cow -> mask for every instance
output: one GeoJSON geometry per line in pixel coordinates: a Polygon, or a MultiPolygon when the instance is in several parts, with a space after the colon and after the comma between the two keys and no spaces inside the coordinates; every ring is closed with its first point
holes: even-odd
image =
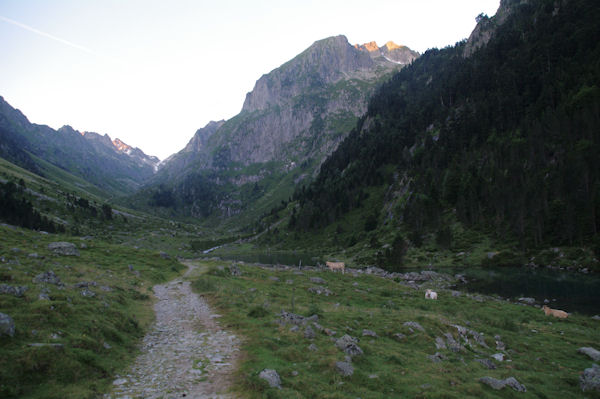
{"type": "Polygon", "coordinates": [[[542,308],[546,316],[551,315],[558,318],[566,318],[568,317],[568,313],[564,311],[555,309],[552,309],[545,305],[542,308]]]}
{"type": "Polygon", "coordinates": [[[425,297],[426,299],[430,299],[437,300],[437,294],[436,292],[431,290],[432,289],[427,289],[425,293],[425,297]]]}
{"type": "Polygon", "coordinates": [[[326,266],[332,271],[341,270],[342,272],[342,274],[344,274],[345,266],[344,262],[334,262],[326,261],[326,266]]]}

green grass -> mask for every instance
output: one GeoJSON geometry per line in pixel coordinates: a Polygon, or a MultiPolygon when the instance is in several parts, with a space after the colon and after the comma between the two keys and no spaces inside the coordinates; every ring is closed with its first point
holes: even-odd
{"type": "Polygon", "coordinates": [[[0,256],[4,259],[0,266],[0,278],[4,284],[27,287],[24,297],[20,298],[7,294],[0,294],[0,311],[14,318],[16,329],[14,337],[0,337],[0,396],[8,398],[94,398],[107,391],[115,375],[123,371],[135,357],[137,345],[154,316],[152,308],[151,288],[154,284],[168,280],[180,272],[183,266],[171,259],[164,259],[157,251],[139,250],[107,243],[97,239],[87,240],[66,236],[44,235],[36,232],[0,226],[0,256]],[[80,257],[55,255],[47,249],[48,242],[69,241],[80,247],[80,257]],[[51,270],[62,280],[63,286],[33,283],[34,276],[51,270]],[[95,297],[84,297],[75,283],[93,282],[97,284],[87,288],[95,293],[95,297]],[[62,348],[29,346],[32,343],[62,344],[62,348]],[[48,289],[49,300],[38,299],[43,289],[48,289]],[[133,267],[136,273],[129,271],[129,264],[133,267]],[[35,253],[37,257],[28,256],[35,253]]]}
{"type": "Polygon", "coordinates": [[[591,367],[592,360],[576,352],[581,346],[597,346],[598,321],[575,314],[567,320],[548,319],[540,309],[492,300],[478,302],[466,296],[452,297],[449,291],[438,289],[439,301],[428,301],[423,298],[423,289],[415,290],[395,282],[372,276],[357,276],[305,271],[300,276],[292,270],[279,271],[244,265],[240,266],[242,277],[231,277],[227,262],[201,261],[204,272],[193,285],[194,289],[209,298],[223,316],[221,323],[243,336],[243,355],[234,389],[246,398],[476,398],[541,398],[600,397],[598,393],[582,393],[579,387],[579,375],[586,368],[591,367]],[[319,332],[313,341],[303,337],[304,326],[297,332],[290,332],[290,326],[280,326],[275,322],[281,309],[306,316],[317,312],[321,326],[337,331],[336,338],[346,334],[359,338],[364,354],[353,359],[354,375],[342,378],[334,369],[335,362],[344,359],[344,354],[335,347],[331,337],[319,332]],[[435,338],[449,332],[459,341],[459,336],[453,324],[464,326],[483,334],[489,349],[477,345],[467,346],[458,353],[435,349],[435,338]],[[526,393],[518,393],[509,388],[497,392],[477,381],[484,376],[503,378],[513,376],[528,388],[526,393]],[[497,370],[489,370],[474,360],[502,351],[495,349],[494,335],[500,335],[507,348],[505,353],[508,361],[497,362],[497,370]],[[282,390],[270,389],[257,375],[265,368],[276,369],[282,380],[282,390]],[[314,285],[309,278],[314,276],[323,278],[334,295],[327,297],[309,293],[308,288],[314,285]],[[426,331],[412,333],[402,324],[407,321],[417,321],[426,331]],[[442,352],[448,359],[435,364],[426,356],[442,352]],[[378,338],[362,337],[362,329],[375,330],[378,338]],[[407,338],[399,341],[394,338],[395,333],[403,333],[407,338]],[[312,342],[319,348],[315,353],[307,349],[312,342]],[[275,275],[280,281],[270,280],[275,275]]]}

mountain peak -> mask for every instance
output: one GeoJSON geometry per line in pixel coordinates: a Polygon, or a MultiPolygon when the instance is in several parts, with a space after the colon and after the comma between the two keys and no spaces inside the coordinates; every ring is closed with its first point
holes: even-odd
{"type": "Polygon", "coordinates": [[[402,47],[406,47],[398,45],[392,41],[388,41],[385,45],[385,48],[389,51],[390,51],[402,48],[402,47]]]}

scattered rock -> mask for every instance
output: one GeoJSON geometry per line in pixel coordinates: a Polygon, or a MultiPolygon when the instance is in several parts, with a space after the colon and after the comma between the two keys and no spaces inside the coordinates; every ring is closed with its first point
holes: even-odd
{"type": "Polygon", "coordinates": [[[349,362],[342,361],[338,361],[335,365],[336,371],[341,375],[345,377],[347,377],[353,375],[354,371],[352,364],[349,362]]]}
{"type": "Polygon", "coordinates": [[[367,329],[363,329],[362,334],[364,336],[377,337],[377,334],[373,331],[367,329]]]}
{"type": "Polygon", "coordinates": [[[45,283],[57,285],[63,285],[63,284],[58,276],[51,270],[44,273],[38,274],[38,275],[34,277],[33,282],[36,283],[45,283]]]}
{"type": "Polygon", "coordinates": [[[76,247],[73,243],[65,242],[53,242],[48,245],[48,249],[59,255],[70,256],[80,256],[80,254],[76,247]]]}
{"type": "Polygon", "coordinates": [[[600,315],[596,315],[591,318],[594,320],[600,320],[600,315]]]}
{"type": "Polygon", "coordinates": [[[275,388],[281,388],[281,380],[276,370],[270,369],[265,369],[259,373],[259,378],[264,380],[268,383],[270,387],[275,388]]]}
{"type": "Polygon", "coordinates": [[[241,276],[242,274],[241,270],[240,269],[237,265],[233,264],[229,267],[230,273],[233,276],[241,276]]]}
{"type": "Polygon", "coordinates": [[[275,276],[271,276],[270,275],[269,280],[276,282],[278,282],[281,280],[277,277],[275,276]]]}
{"type": "Polygon", "coordinates": [[[442,337],[436,337],[436,341],[435,346],[436,344],[436,349],[446,349],[446,345],[442,337]]]}
{"type": "Polygon", "coordinates": [[[279,318],[276,322],[281,325],[291,324],[296,325],[304,325],[309,322],[316,322],[318,319],[318,315],[313,315],[309,317],[305,317],[300,315],[288,312],[282,310],[283,311],[279,314],[279,318]]]}
{"type": "Polygon", "coordinates": [[[504,380],[500,380],[490,377],[483,377],[479,379],[480,382],[490,386],[494,389],[499,390],[503,389],[506,386],[508,386],[519,392],[526,392],[526,388],[521,384],[513,377],[510,377],[504,380]]]}
{"type": "Polygon", "coordinates": [[[504,361],[504,354],[500,353],[496,353],[496,354],[491,355],[491,357],[500,362],[504,361]]]}
{"type": "Polygon", "coordinates": [[[85,289],[81,290],[81,295],[85,297],[95,297],[96,294],[92,291],[87,288],[83,288],[85,289]]]}
{"type": "Polygon", "coordinates": [[[96,285],[97,287],[97,282],[93,281],[89,282],[83,281],[75,284],[74,285],[75,288],[87,288],[91,286],[95,287],[96,285]]]}
{"type": "Polygon", "coordinates": [[[317,331],[322,332],[324,331],[324,327],[319,324],[315,322],[312,323],[312,324],[317,331]]]}
{"type": "Polygon", "coordinates": [[[451,293],[452,297],[460,297],[462,293],[459,291],[452,290],[451,293]]]}
{"type": "Polygon", "coordinates": [[[496,366],[491,360],[487,359],[476,359],[476,361],[480,363],[489,369],[496,369],[496,366]]]}
{"type": "Polygon", "coordinates": [[[170,255],[165,252],[161,251],[159,254],[161,258],[166,259],[170,259],[170,255]]]}
{"type": "Polygon", "coordinates": [[[22,297],[29,287],[25,286],[13,286],[4,284],[0,284],[0,294],[7,294],[12,295],[16,297],[22,297]]]}
{"type": "Polygon", "coordinates": [[[406,337],[407,336],[401,333],[397,333],[392,336],[396,339],[396,340],[401,341],[405,339],[406,337]]]}
{"type": "Polygon", "coordinates": [[[336,335],[336,331],[332,330],[328,328],[325,328],[324,331],[325,334],[329,336],[333,336],[336,335]]]}
{"type": "Polygon", "coordinates": [[[299,372],[295,370],[293,371],[292,371],[291,375],[294,376],[298,376],[299,374],[299,372]]]}
{"type": "Polygon", "coordinates": [[[288,330],[293,333],[294,333],[298,331],[299,329],[300,328],[296,325],[293,326],[288,330]]]}
{"type": "Polygon", "coordinates": [[[318,347],[313,343],[311,345],[310,344],[308,348],[310,351],[314,351],[314,352],[318,351],[318,347]]]}
{"type": "Polygon", "coordinates": [[[580,386],[583,391],[588,391],[593,390],[600,391],[600,368],[597,364],[593,364],[591,368],[585,369],[583,373],[580,377],[580,386]]]}
{"type": "Polygon", "coordinates": [[[446,359],[446,357],[442,354],[438,352],[437,352],[433,355],[429,355],[427,356],[432,362],[437,363],[438,363],[446,359]]]}
{"type": "Polygon", "coordinates": [[[501,341],[501,336],[497,335],[493,338],[495,339],[496,347],[497,350],[505,350],[506,348],[506,347],[505,343],[501,341]]]}
{"type": "Polygon", "coordinates": [[[127,379],[123,378],[118,378],[120,379],[116,379],[113,383],[113,385],[119,386],[124,384],[127,383],[127,379]]]}
{"type": "Polygon", "coordinates": [[[425,332],[424,328],[418,323],[417,322],[409,321],[404,323],[403,324],[403,325],[409,328],[412,334],[414,332],[413,328],[422,332],[425,332]]]}
{"type": "Polygon", "coordinates": [[[362,350],[357,344],[358,340],[357,339],[346,334],[340,338],[336,340],[335,344],[337,348],[343,351],[348,355],[352,357],[363,354],[362,350]]]}
{"type": "Polygon", "coordinates": [[[15,333],[15,324],[13,319],[8,315],[4,313],[0,313],[0,336],[5,335],[9,335],[7,336],[13,337],[15,333]]]}
{"type": "Polygon", "coordinates": [[[582,347],[578,349],[578,353],[580,353],[584,354],[588,356],[594,361],[600,361],[600,351],[597,350],[591,347],[582,347]]]}
{"type": "Polygon", "coordinates": [[[319,284],[327,284],[327,281],[319,277],[311,277],[310,280],[312,283],[319,284]]]}
{"type": "Polygon", "coordinates": [[[328,289],[328,288],[321,286],[314,286],[309,288],[308,287],[308,291],[315,294],[319,295],[323,295],[322,294],[326,296],[333,295],[333,292],[328,289]]]}
{"type": "Polygon", "coordinates": [[[444,335],[446,338],[448,348],[453,352],[459,352],[462,348],[462,347],[459,342],[457,342],[454,338],[451,333],[445,333],[444,335]]]}
{"type": "Polygon", "coordinates": [[[313,329],[309,326],[307,326],[304,332],[304,338],[309,339],[314,339],[316,335],[313,329]]]}
{"type": "Polygon", "coordinates": [[[520,297],[522,298],[518,298],[518,301],[522,303],[528,304],[529,305],[533,305],[535,304],[535,300],[534,298],[526,297],[520,297]]]}

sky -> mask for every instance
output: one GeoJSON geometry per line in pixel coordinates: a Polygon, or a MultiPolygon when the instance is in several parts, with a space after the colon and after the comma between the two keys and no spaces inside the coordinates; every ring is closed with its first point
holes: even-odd
{"type": "Polygon", "coordinates": [[[181,150],[198,130],[212,120],[229,119],[241,111],[245,96],[260,77],[296,56],[318,39],[344,34],[352,44],[376,41],[380,46],[391,40],[421,52],[433,47],[442,48],[468,37],[475,25],[475,17],[482,12],[493,16],[500,0],[245,0],[0,0],[0,96],[24,113],[31,122],[58,128],[67,124],[78,130],[108,134],[161,159],[181,150]]]}

